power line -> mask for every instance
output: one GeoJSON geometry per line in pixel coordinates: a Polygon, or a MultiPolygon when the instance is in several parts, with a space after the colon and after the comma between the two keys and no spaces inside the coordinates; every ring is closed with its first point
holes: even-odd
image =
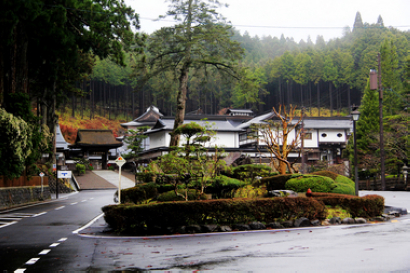
{"type": "MultiPolygon", "coordinates": [[[[239,25],[233,24],[231,26],[235,27],[239,27],[260,28],[266,28],[287,29],[343,29],[347,26],[339,27],[319,26],[271,26],[251,25],[239,25]]],[[[354,27],[356,28],[369,29],[388,28],[392,27],[395,28],[399,28],[410,27],[410,25],[406,25],[402,26],[391,26],[387,27],[381,26],[372,26],[354,27]]],[[[178,22],[174,20],[160,19],[156,19],[144,17],[139,17],[139,19],[146,20],[154,21],[158,21],[175,23],[178,22]]]]}

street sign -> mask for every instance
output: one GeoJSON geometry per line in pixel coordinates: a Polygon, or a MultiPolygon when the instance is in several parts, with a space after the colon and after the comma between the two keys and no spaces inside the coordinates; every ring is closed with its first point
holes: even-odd
{"type": "Polygon", "coordinates": [[[57,169],[56,164],[53,164],[53,171],[56,171],[57,169]]]}
{"type": "Polygon", "coordinates": [[[126,162],[126,161],[123,157],[119,156],[115,161],[115,162],[119,167],[119,178],[118,195],[119,204],[121,204],[121,168],[126,162]]]}
{"type": "Polygon", "coordinates": [[[123,166],[126,162],[126,160],[122,157],[121,156],[119,157],[115,160],[115,162],[119,167],[123,166]]]}
{"type": "Polygon", "coordinates": [[[70,171],[58,171],[57,174],[57,178],[71,178],[72,176],[72,172],[70,171]]]}
{"type": "Polygon", "coordinates": [[[45,175],[42,171],[39,175],[41,177],[43,177],[45,175]]]}

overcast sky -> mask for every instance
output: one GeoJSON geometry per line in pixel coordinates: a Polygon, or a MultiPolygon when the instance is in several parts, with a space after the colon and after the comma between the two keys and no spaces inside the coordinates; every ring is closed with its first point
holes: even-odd
{"type": "MultiPolygon", "coordinates": [[[[293,37],[297,43],[303,38],[306,42],[308,35],[315,43],[317,35],[322,35],[327,40],[341,36],[345,26],[353,27],[356,11],[360,12],[364,23],[376,23],[378,16],[382,16],[385,26],[392,26],[402,30],[410,30],[410,0],[291,0],[221,0],[221,2],[229,4],[228,8],[223,8],[218,11],[243,34],[246,30],[252,37],[257,35],[261,38],[265,36],[280,37],[282,33],[287,37],[293,37]]],[[[141,31],[151,33],[162,26],[173,25],[170,17],[158,22],[152,22],[160,15],[164,15],[168,9],[169,3],[162,0],[125,0],[126,4],[131,6],[140,16],[141,31]]]]}

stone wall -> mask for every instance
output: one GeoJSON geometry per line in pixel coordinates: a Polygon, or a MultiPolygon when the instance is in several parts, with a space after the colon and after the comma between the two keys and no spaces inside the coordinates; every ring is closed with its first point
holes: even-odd
{"type": "Polygon", "coordinates": [[[43,186],[43,192],[41,192],[41,185],[36,187],[18,187],[0,188],[0,209],[4,209],[20,205],[38,201],[49,199],[51,199],[50,190],[48,186],[43,186]]]}

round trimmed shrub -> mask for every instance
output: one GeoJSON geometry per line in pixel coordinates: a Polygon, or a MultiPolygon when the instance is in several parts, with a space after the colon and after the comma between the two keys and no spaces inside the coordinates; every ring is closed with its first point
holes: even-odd
{"type": "Polygon", "coordinates": [[[355,185],[354,181],[353,181],[347,177],[340,175],[338,175],[335,180],[336,186],[336,188],[331,192],[335,193],[346,194],[352,195],[355,195],[355,185]]]}
{"type": "Polygon", "coordinates": [[[285,187],[288,190],[292,190],[296,192],[306,192],[310,188],[314,192],[332,192],[336,188],[336,184],[334,180],[328,177],[312,175],[303,175],[289,180],[286,182],[285,187]]]}
{"type": "Polygon", "coordinates": [[[286,182],[291,179],[294,178],[301,176],[303,175],[299,174],[285,174],[283,175],[277,175],[270,177],[265,177],[261,179],[261,183],[262,185],[266,185],[266,187],[268,191],[275,190],[282,190],[286,189],[286,182]]]}

